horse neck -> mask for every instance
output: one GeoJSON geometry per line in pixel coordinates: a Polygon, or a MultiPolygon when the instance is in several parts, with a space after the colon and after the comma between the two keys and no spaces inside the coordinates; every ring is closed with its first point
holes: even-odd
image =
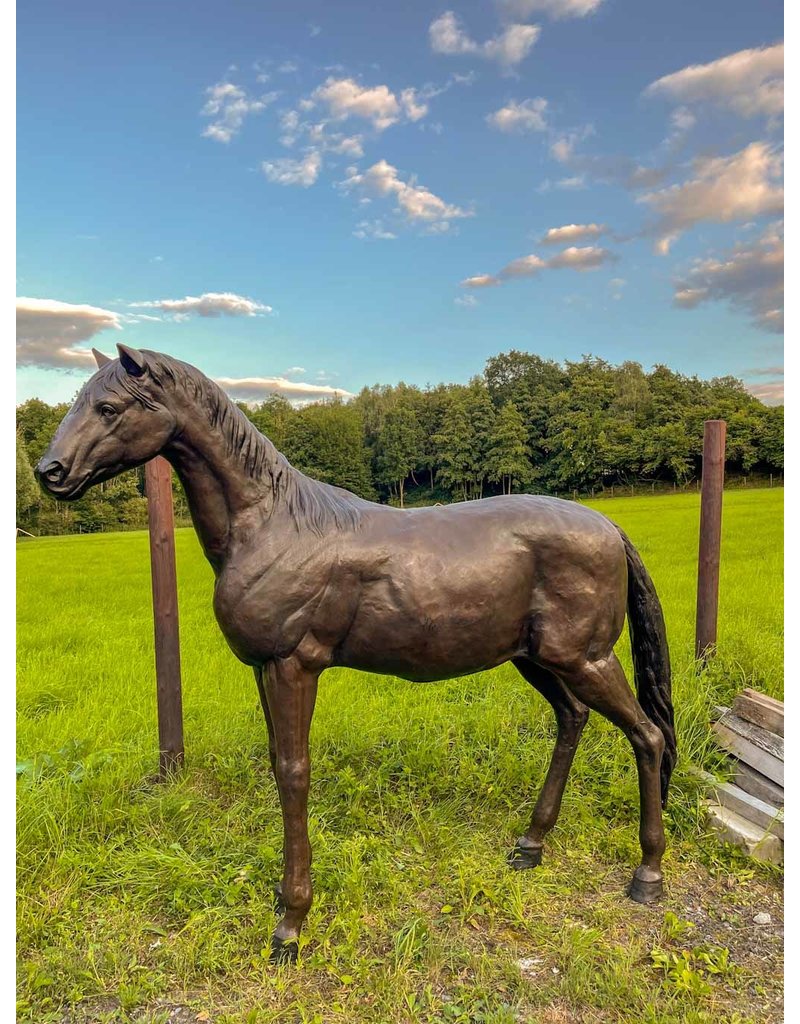
{"type": "Polygon", "coordinates": [[[270,466],[279,456],[273,446],[221,392],[212,391],[200,397],[179,394],[177,390],[179,431],[163,452],[178,474],[186,494],[191,517],[207,558],[218,575],[224,565],[234,536],[237,517],[257,505],[273,504],[273,487],[270,466]]]}

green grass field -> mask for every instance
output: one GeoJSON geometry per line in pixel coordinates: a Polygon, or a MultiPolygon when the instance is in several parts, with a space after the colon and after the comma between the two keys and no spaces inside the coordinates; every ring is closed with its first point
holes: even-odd
{"type": "MultiPolygon", "coordinates": [[[[540,869],[517,874],[505,868],[505,853],[526,824],[550,756],[555,731],[551,710],[508,665],[480,676],[423,686],[335,669],[322,678],[312,735],[311,830],[316,894],[297,968],[271,968],[266,948],[274,920],[269,888],[280,876],[281,820],[267,756],[266,733],[251,672],[230,654],[211,613],[212,574],[190,529],[177,536],[187,767],[180,780],[164,787],[147,783],[157,761],[147,535],[135,533],[37,539],[18,544],[18,828],[19,1020],[38,1024],[113,1021],[250,1024],[275,1021],[482,1024],[589,1022],[739,1022],[781,1020],[781,881],[778,873],[719,846],[705,834],[692,765],[719,766],[708,732],[709,711],[747,685],[783,697],[782,490],[728,492],[725,498],[719,657],[709,672],[695,676],[692,657],[699,502],[695,494],[598,502],[638,545],[663,600],[672,650],[680,758],[667,814],[666,898],[646,908],[627,901],[623,890],[638,859],[638,794],[632,754],[623,735],[593,714],[580,746],[561,814],[540,869]],[[760,909],[772,914],[771,927],[751,923],[760,909]]],[[[627,640],[619,651],[630,677],[627,640]]]]}

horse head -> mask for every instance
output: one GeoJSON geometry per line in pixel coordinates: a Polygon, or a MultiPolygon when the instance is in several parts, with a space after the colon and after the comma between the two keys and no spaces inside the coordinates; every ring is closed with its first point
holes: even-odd
{"type": "Polygon", "coordinates": [[[100,368],[81,389],[72,407],[61,423],[50,445],[35,469],[35,474],[42,489],[59,500],[73,500],[82,496],[89,487],[148,461],[161,451],[177,431],[176,414],[163,387],[153,355],[118,343],[119,359],[111,359],[95,352],[100,368]]]}

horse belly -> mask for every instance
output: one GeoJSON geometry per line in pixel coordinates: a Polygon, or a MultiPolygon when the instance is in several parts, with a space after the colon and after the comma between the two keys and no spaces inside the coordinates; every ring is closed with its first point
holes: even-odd
{"type": "Polygon", "coordinates": [[[355,619],[335,658],[336,663],[367,671],[390,674],[416,681],[429,681],[469,674],[494,667],[516,655],[523,649],[531,612],[531,588],[519,574],[515,586],[509,586],[509,580],[483,579],[480,583],[434,579],[413,583],[407,579],[381,582],[370,586],[362,596],[355,619]]]}

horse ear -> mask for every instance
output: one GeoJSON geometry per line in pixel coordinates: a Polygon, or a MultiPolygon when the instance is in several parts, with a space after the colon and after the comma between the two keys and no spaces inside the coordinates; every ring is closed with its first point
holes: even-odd
{"type": "Polygon", "coordinates": [[[95,359],[98,368],[101,368],[114,360],[112,358],[99,351],[95,348],[92,348],[92,353],[95,359]]]}
{"type": "Polygon", "coordinates": [[[117,347],[121,364],[128,373],[133,376],[142,376],[146,368],[146,362],[144,354],[138,350],[118,342],[117,347]]]}

